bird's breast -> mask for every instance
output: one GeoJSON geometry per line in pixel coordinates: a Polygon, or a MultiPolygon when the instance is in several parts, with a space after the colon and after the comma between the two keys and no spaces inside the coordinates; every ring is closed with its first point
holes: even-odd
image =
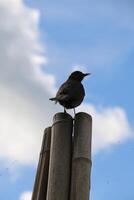
{"type": "Polygon", "coordinates": [[[84,98],[85,94],[84,88],[82,84],[80,83],[74,83],[73,85],[72,83],[72,88],[70,90],[69,94],[69,98],[67,102],[65,103],[65,107],[69,109],[74,108],[80,105],[82,102],[84,98]]]}

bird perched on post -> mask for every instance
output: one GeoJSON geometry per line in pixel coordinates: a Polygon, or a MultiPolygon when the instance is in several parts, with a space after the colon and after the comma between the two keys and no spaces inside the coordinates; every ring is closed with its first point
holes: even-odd
{"type": "Polygon", "coordinates": [[[79,71],[74,71],[69,77],[66,82],[63,83],[59,89],[55,97],[53,98],[48,99],[56,102],[54,103],[58,103],[57,102],[64,107],[64,112],[66,112],[66,109],[74,109],[74,115],[75,113],[75,107],[79,106],[82,102],[84,98],[85,94],[85,91],[83,86],[82,83],[81,83],[85,76],[90,75],[90,73],[83,73],[79,71]]]}

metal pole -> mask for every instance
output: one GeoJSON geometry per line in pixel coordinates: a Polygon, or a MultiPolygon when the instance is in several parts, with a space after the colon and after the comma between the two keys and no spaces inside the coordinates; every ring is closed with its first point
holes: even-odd
{"type": "Polygon", "coordinates": [[[49,163],[50,152],[51,136],[51,127],[49,127],[45,129],[43,138],[41,150],[40,155],[37,171],[36,176],[34,187],[33,191],[32,200],[46,200],[47,188],[48,179],[49,163]]]}
{"type": "Polygon", "coordinates": [[[50,155],[50,163],[49,172],[48,185],[47,196],[47,200],[67,200],[69,199],[70,187],[70,183],[71,163],[71,155],[72,135],[73,120],[72,118],[69,114],[65,113],[57,113],[54,117],[53,121],[52,132],[51,146],[50,155]]]}
{"type": "Polygon", "coordinates": [[[86,113],[81,113],[83,112],[76,114],[75,118],[74,129],[74,142],[73,149],[72,168],[71,188],[70,200],[89,200],[90,181],[91,165],[91,146],[92,126],[92,120],[91,116],[86,113]]]}

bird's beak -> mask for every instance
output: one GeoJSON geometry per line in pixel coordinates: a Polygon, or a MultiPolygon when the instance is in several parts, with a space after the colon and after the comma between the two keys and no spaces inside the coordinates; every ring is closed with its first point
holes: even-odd
{"type": "Polygon", "coordinates": [[[91,74],[91,73],[85,73],[84,76],[92,75],[91,74]]]}

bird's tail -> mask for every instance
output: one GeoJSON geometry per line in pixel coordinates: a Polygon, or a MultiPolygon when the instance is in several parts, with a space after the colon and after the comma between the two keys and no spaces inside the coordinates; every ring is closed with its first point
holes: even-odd
{"type": "Polygon", "coordinates": [[[49,98],[49,100],[54,101],[55,101],[56,104],[57,102],[57,98],[55,97],[51,98],[49,98]]]}
{"type": "Polygon", "coordinates": [[[49,100],[54,101],[58,100],[56,98],[56,97],[52,98],[49,98],[49,100]]]}

